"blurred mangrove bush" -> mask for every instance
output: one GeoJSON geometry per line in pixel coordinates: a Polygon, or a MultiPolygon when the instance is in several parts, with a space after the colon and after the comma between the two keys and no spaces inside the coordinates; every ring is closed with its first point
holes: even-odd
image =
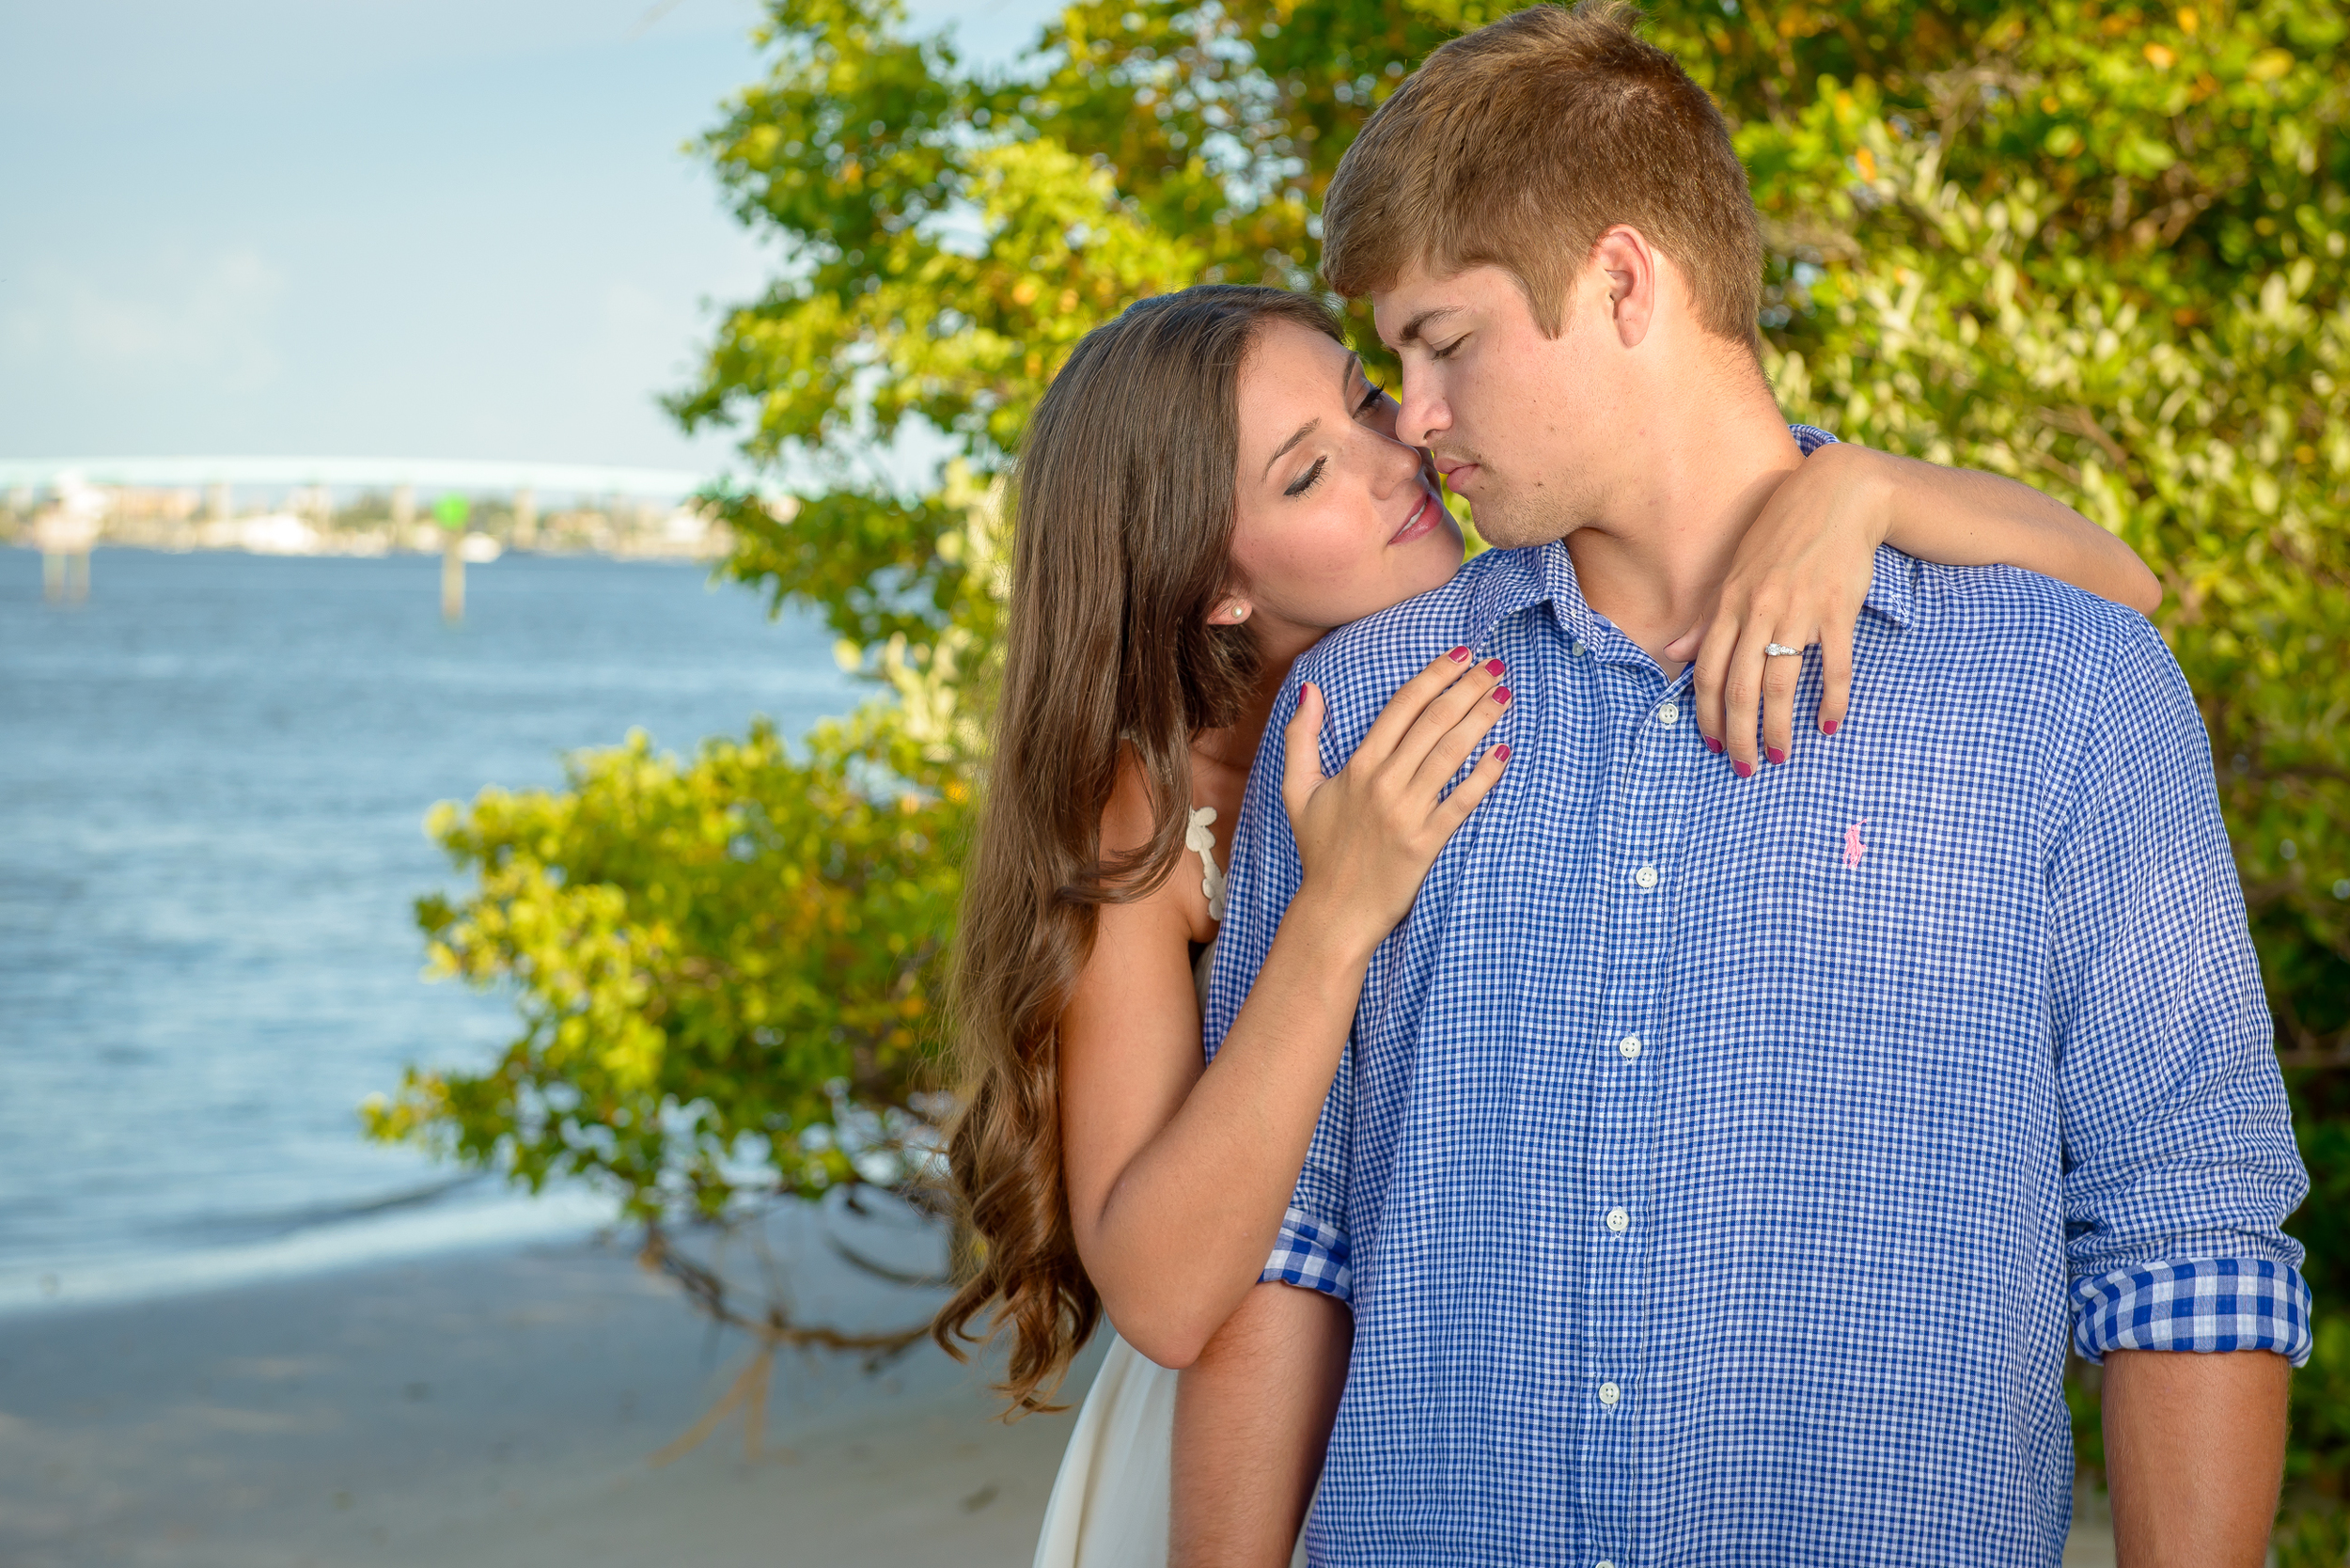
{"type": "MultiPolygon", "coordinates": [[[[1361,120],[1433,46],[1511,8],[1468,0],[1241,0],[1072,5],[1009,70],[966,70],[948,39],[910,39],[891,0],[775,0],[763,35],[773,67],[699,143],[743,221],[784,258],[768,291],[724,313],[697,380],[669,404],[687,430],[730,427],[751,464],[819,473],[795,511],[722,497],[740,547],[724,571],[773,599],[820,608],[877,698],[794,751],[765,729],[675,760],[631,745],[574,759],[569,790],[442,808],[432,829],[475,886],[418,908],[440,970],[516,992],[525,1029],[485,1074],[414,1074],[371,1125],[536,1181],[559,1171],[603,1179],[637,1217],[724,1213],[747,1198],[919,1177],[939,1110],[937,1001],[1002,603],[997,487],[1029,408],[1075,337],[1137,297],[1210,278],[1313,287],[1319,196],[1361,120]],[[872,479],[858,454],[916,426],[950,451],[932,484],[907,491],[872,479]]],[[[2350,1023],[2350,678],[2345,504],[2350,504],[2350,157],[2341,131],[2350,83],[2343,0],[2186,6],[2014,0],[1658,0],[1650,24],[1731,114],[1772,244],[1764,337],[1787,413],[1870,444],[2034,481],[2128,539],[2168,585],[2161,624],[2201,697],[2318,1191],[2299,1220],[2320,1301],[2319,1362],[2298,1380],[2295,1484],[2338,1495],[2350,1427],[2350,1351],[2333,1334],[2350,1164],[2344,1025],[2350,1023]]]]}

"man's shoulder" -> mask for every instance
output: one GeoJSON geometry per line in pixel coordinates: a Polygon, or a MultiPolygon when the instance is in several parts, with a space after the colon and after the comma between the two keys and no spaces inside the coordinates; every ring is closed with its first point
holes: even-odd
{"type": "Polygon", "coordinates": [[[1520,558],[1532,552],[1489,550],[1465,563],[1448,582],[1372,615],[1332,631],[1300,658],[1292,672],[1292,682],[1372,677],[1399,667],[1407,676],[1423,666],[1429,660],[1483,631],[1472,624],[1482,589],[1496,575],[1528,569],[1520,558]]]}
{"type": "Polygon", "coordinates": [[[1459,645],[1476,646],[1487,628],[1478,620],[1498,575],[1527,570],[1526,551],[1487,551],[1466,563],[1449,582],[1328,634],[1294,664],[1285,689],[1292,694],[1308,680],[1323,693],[1331,719],[1324,739],[1341,757],[1365,731],[1395,692],[1434,659],[1459,645]]]}
{"type": "Polygon", "coordinates": [[[1912,625],[1947,657],[1993,659],[2027,680],[2035,677],[2067,682],[2094,682],[2118,662],[2148,659],[2169,663],[2168,648],[2150,622],[2138,612],[2067,583],[2025,569],[2003,565],[1957,567],[1910,561],[1912,625]]]}

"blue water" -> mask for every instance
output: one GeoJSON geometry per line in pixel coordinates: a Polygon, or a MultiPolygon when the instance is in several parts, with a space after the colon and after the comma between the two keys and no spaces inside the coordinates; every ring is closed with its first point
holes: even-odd
{"type": "Polygon", "coordinates": [[[140,1293],[580,1223],[603,1211],[582,1192],[536,1202],[360,1137],[354,1107],[368,1092],[394,1089],[403,1063],[480,1064],[515,1032],[509,1000],[423,980],[412,900],[461,883],[420,827],[429,807],[483,788],[556,785],[564,750],[617,743],[634,726],[679,752],[764,713],[791,735],[858,700],[811,619],[769,622],[758,599],[694,566],[513,556],[469,571],[469,617],[455,630],[438,619],[438,561],[99,552],[89,603],[70,610],[41,604],[37,555],[0,548],[0,1304],[140,1293]]]}

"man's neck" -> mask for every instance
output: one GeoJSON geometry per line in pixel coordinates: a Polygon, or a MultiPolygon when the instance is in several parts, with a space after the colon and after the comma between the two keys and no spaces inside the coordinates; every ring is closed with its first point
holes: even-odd
{"type": "Polygon", "coordinates": [[[1608,498],[1603,518],[1571,534],[1566,541],[1585,600],[1674,675],[1680,667],[1664,660],[1663,649],[1710,612],[1740,541],[1773,492],[1803,461],[1776,403],[1759,380],[1751,390],[1742,387],[1704,398],[1659,398],[1648,405],[1631,436],[1638,463],[1608,498]]]}

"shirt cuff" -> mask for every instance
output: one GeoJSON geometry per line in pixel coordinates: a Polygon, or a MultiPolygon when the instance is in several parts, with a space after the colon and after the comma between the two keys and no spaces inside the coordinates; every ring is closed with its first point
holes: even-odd
{"type": "Polygon", "coordinates": [[[2073,1282],[2073,1346],[2085,1360],[2101,1363],[2107,1351],[2121,1349],[2197,1352],[2267,1350],[2283,1355],[2297,1368],[2309,1360],[2312,1347],[2311,1292],[2296,1268],[2272,1260],[2205,1259],[2147,1262],[2073,1282]]]}
{"type": "Polygon", "coordinates": [[[1350,1304],[1352,1284],[1347,1233],[1336,1228],[1318,1222],[1292,1205],[1287,1211],[1270,1258],[1260,1278],[1260,1283],[1282,1283],[1320,1291],[1350,1304]]]}

